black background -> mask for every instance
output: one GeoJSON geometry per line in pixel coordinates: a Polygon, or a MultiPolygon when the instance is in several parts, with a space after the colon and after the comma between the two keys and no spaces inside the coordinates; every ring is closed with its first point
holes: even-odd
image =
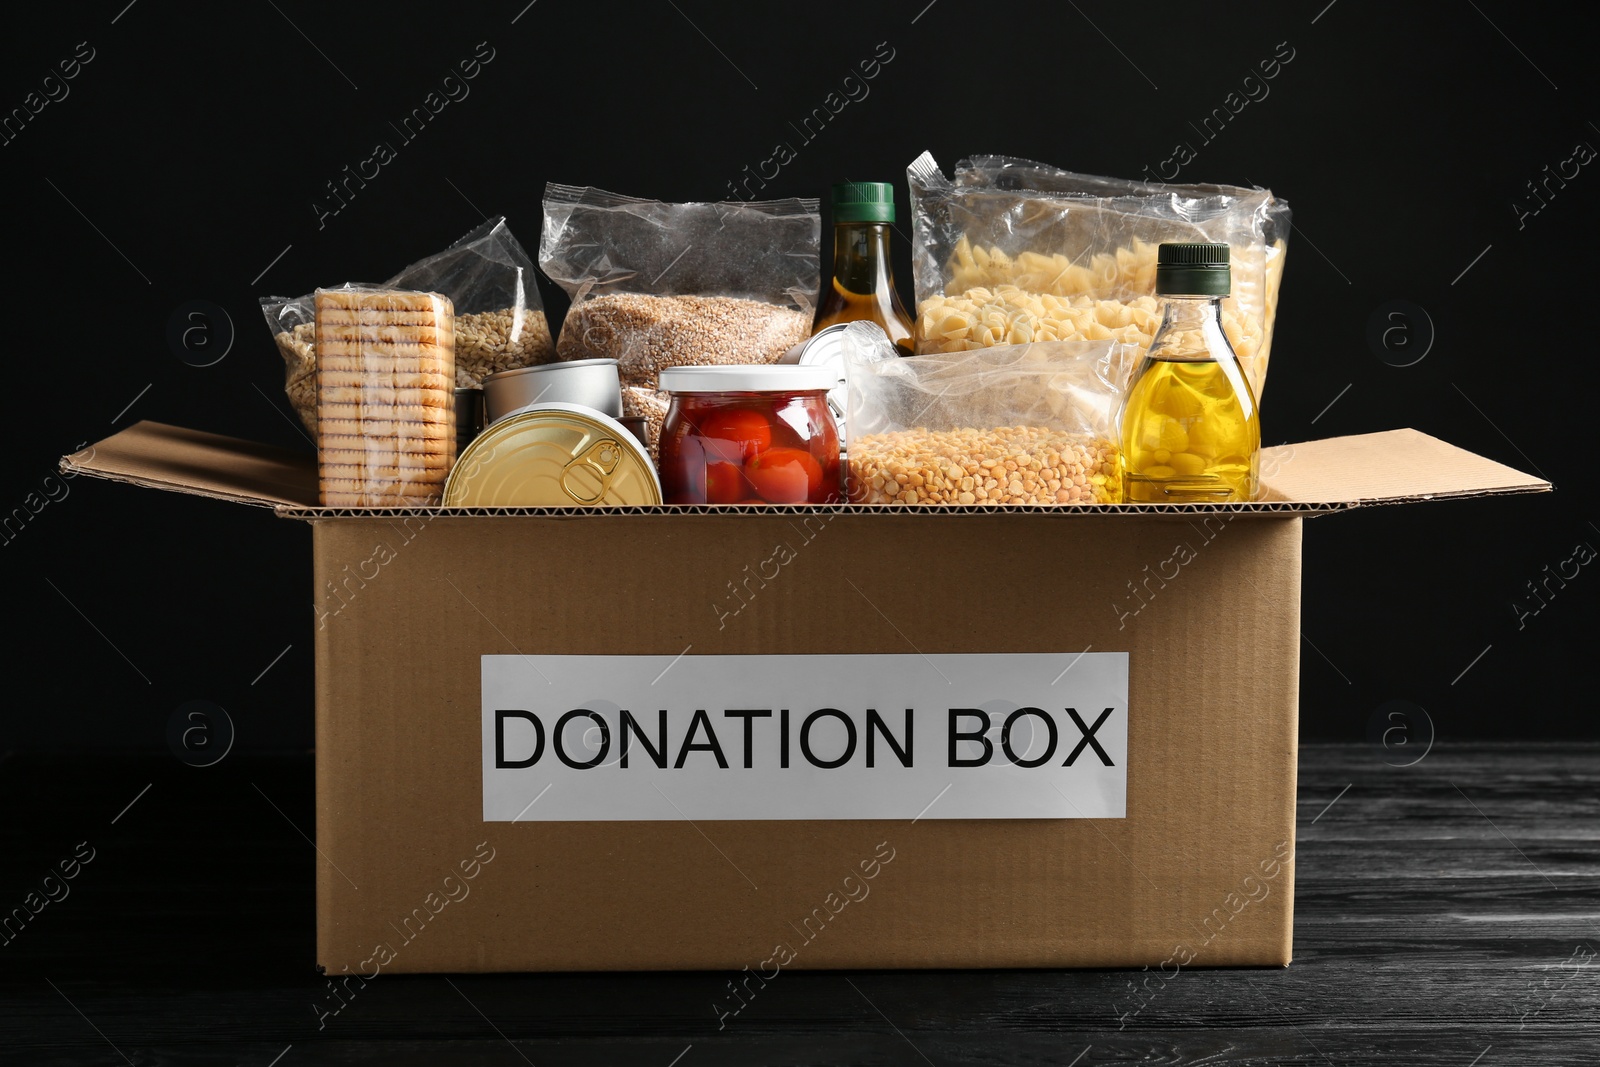
{"type": "MultiPolygon", "coordinates": [[[[613,5],[547,0],[461,5],[113,3],[41,5],[7,27],[0,107],[10,112],[85,41],[95,57],[0,150],[6,182],[15,424],[0,483],[0,512],[14,516],[0,547],[12,612],[10,748],[162,748],[174,709],[198,698],[227,708],[244,749],[311,745],[310,529],[249,508],[89,481],[53,482],[56,457],[145,418],[310,450],[282,397],[282,364],[257,309],[258,296],[383,277],[501,212],[530,251],[537,245],[543,182],[587,184],[664,200],[714,200],[783,140],[799,148],[766,195],[822,196],[839,179],[896,181],[905,233],[904,166],[926,148],[947,168],[969,153],[1004,152],[1090,173],[1136,177],[1188,140],[1198,151],[1179,179],[1267,185],[1293,205],[1295,222],[1262,418],[1269,443],[1412,426],[1555,482],[1554,495],[1377,509],[1306,523],[1301,700],[1304,738],[1361,739],[1395,707],[1425,709],[1440,738],[1600,736],[1583,693],[1598,578],[1586,566],[1534,615],[1526,586],[1600,538],[1592,503],[1595,382],[1585,241],[1593,239],[1600,179],[1592,162],[1537,206],[1524,186],[1600,139],[1587,36],[1536,6],[1505,3],[998,4],[718,5],[699,0],[613,5]],[[482,43],[494,51],[466,98],[451,104],[337,215],[319,221],[312,203],[482,43]],[[220,304],[236,333],[227,355],[210,367],[189,366],[167,342],[168,320],[191,299],[220,304]],[[1368,345],[1369,318],[1397,298],[1425,308],[1437,338],[1418,364],[1368,345]],[[810,144],[790,130],[883,43],[894,58],[810,144]],[[1294,57],[1209,144],[1190,129],[1282,48],[1294,57]]],[[[897,275],[909,304],[908,242],[899,241],[897,275]]],[[[517,565],[561,572],[532,545],[517,565]]],[[[556,322],[565,303],[544,286],[556,322]]]]}

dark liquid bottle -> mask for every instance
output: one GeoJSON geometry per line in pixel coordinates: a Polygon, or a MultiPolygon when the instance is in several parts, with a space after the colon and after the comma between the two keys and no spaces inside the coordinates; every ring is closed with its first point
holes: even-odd
{"type": "Polygon", "coordinates": [[[887,183],[839,183],[831,189],[834,220],[834,263],[831,279],[820,296],[813,324],[813,333],[835,324],[864,320],[876,322],[904,355],[914,354],[913,323],[895,290],[890,257],[889,235],[894,218],[893,186],[887,183]]]}

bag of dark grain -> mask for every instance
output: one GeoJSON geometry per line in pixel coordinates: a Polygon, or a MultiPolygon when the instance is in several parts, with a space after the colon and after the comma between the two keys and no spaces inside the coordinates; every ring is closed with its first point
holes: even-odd
{"type": "Polygon", "coordinates": [[[650,417],[652,452],[665,403],[656,388],[660,370],[670,366],[773,363],[810,334],[815,294],[819,291],[820,216],[815,198],[748,202],[672,203],[640,199],[593,188],[551,184],[545,191],[539,266],[573,300],[555,344],[557,359],[617,358],[627,413],[650,417]]]}

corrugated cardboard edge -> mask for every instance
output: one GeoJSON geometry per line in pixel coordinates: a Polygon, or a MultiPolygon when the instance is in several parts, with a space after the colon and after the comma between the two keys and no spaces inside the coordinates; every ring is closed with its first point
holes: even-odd
{"type": "MultiPolygon", "coordinates": [[[[1295,891],[1298,867],[1298,786],[1300,663],[1300,655],[1295,655],[1289,659],[1288,669],[1283,671],[1285,687],[1294,711],[1288,726],[1288,757],[1286,761],[1288,788],[1284,797],[1285,810],[1282,817],[1288,830],[1291,851],[1283,869],[1285,902],[1279,963],[1284,967],[1290,966],[1293,956],[1295,891]]],[[[1291,624],[1296,635],[1302,633],[1303,597],[1295,596],[1289,611],[1291,624]]],[[[1304,531],[1296,544],[1296,572],[1303,574],[1304,531]]]]}
{"type": "MultiPolygon", "coordinates": [[[[334,828],[341,824],[334,806],[339,792],[333,787],[338,778],[329,754],[336,750],[328,731],[334,718],[329,692],[333,673],[320,667],[331,662],[329,629],[319,624],[314,637],[314,662],[320,666],[314,673],[314,739],[315,823],[312,833],[324,850],[337,853],[338,847],[334,840],[334,828]]],[[[319,865],[315,879],[316,905],[316,942],[319,946],[333,942],[336,924],[333,894],[325,873],[319,865]]],[[[313,598],[333,580],[333,575],[326,574],[328,555],[317,546],[313,550],[313,598]]],[[[327,973],[319,954],[318,972],[327,973]]],[[[314,547],[318,537],[317,529],[313,527],[314,547]]]]}
{"type": "Polygon", "coordinates": [[[1261,462],[1263,488],[1273,496],[1310,507],[1333,504],[1366,506],[1551,491],[1551,483],[1410,428],[1277,446],[1263,451],[1261,462]]]}
{"type": "Polygon", "coordinates": [[[300,453],[217,434],[143,420],[91,446],[60,459],[62,473],[87,475],[107,480],[262,507],[314,507],[319,500],[316,460],[300,453]]]}
{"type": "Polygon", "coordinates": [[[533,507],[342,508],[278,506],[275,510],[279,517],[313,522],[332,519],[394,518],[541,517],[592,519],[607,516],[629,515],[667,517],[743,514],[784,516],[901,515],[915,517],[963,518],[983,516],[1050,515],[1055,517],[1154,516],[1191,517],[1199,515],[1269,515],[1281,517],[1323,515],[1354,508],[1354,503],[1303,504],[1286,500],[1228,504],[1165,504],[1025,505],[1001,506],[965,505],[952,507],[887,505],[752,505],[702,506],[676,505],[581,508],[533,507]]]}
{"type": "Polygon", "coordinates": [[[587,518],[635,514],[880,514],[890,510],[906,514],[982,516],[1044,513],[1064,517],[1119,515],[1320,515],[1371,505],[1550,491],[1550,483],[1410,429],[1327,439],[1264,449],[1261,461],[1263,500],[1228,504],[1111,504],[1077,507],[890,507],[866,505],[607,508],[473,508],[345,509],[320,507],[314,457],[219,435],[151,422],[141,422],[60,461],[63,472],[272,508],[280,517],[312,521],[367,517],[569,516],[587,518]]]}

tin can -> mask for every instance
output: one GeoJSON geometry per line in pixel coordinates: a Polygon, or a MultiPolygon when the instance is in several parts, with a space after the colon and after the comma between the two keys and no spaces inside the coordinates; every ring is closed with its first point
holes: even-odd
{"type": "Polygon", "coordinates": [[[461,387],[454,390],[456,426],[457,453],[458,457],[483,429],[484,421],[483,389],[475,387],[461,387]]]}
{"type": "Polygon", "coordinates": [[[648,449],[649,444],[648,437],[648,421],[644,416],[636,415],[624,415],[618,417],[617,421],[630,431],[639,441],[643,445],[648,449]]]}
{"type": "Polygon", "coordinates": [[[785,353],[779,362],[798,365],[825,367],[836,374],[837,384],[827,394],[828,408],[834,419],[842,449],[846,447],[847,396],[846,381],[846,352],[843,332],[851,323],[836,323],[819,331],[806,341],[785,353]]]}
{"type": "Polygon", "coordinates": [[[484,431],[458,459],[444,488],[444,507],[590,507],[659,505],[662,501],[661,486],[648,453],[629,430],[609,416],[577,404],[555,403],[536,405],[500,419],[484,431]]]}
{"type": "Polygon", "coordinates": [[[492,425],[505,416],[535,404],[566,403],[584,406],[614,418],[622,414],[620,383],[617,360],[596,358],[552,363],[498,372],[487,376],[483,382],[487,424],[492,425]]]}

